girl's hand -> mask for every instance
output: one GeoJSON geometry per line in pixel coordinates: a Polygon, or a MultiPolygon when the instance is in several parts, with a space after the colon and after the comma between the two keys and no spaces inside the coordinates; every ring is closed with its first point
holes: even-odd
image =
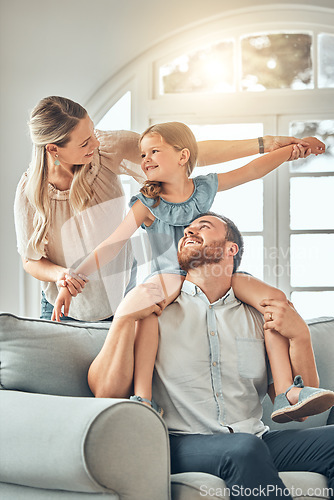
{"type": "Polygon", "coordinates": [[[78,293],[82,292],[86,284],[90,280],[86,276],[81,274],[77,274],[71,269],[66,269],[62,271],[56,283],[58,287],[67,287],[68,290],[73,297],[76,297],[78,293]]]}
{"type": "Polygon", "coordinates": [[[294,144],[292,147],[291,154],[288,160],[286,161],[291,161],[299,159],[308,157],[311,153],[311,148],[307,147],[303,147],[302,145],[298,144],[294,144]]]}
{"type": "Polygon", "coordinates": [[[56,320],[58,323],[63,315],[68,316],[69,312],[69,308],[72,298],[72,296],[67,287],[62,287],[59,292],[56,300],[51,318],[52,321],[56,320]],[[63,307],[64,308],[64,312],[62,312],[63,307]]]}

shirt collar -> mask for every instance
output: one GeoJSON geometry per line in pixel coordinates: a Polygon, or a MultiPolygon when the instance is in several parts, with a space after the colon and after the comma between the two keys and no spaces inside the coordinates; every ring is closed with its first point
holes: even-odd
{"type": "MultiPolygon", "coordinates": [[[[182,286],[181,291],[189,295],[193,296],[197,295],[203,300],[209,304],[210,304],[210,303],[204,292],[201,290],[199,286],[187,280],[185,280],[182,286]]],[[[235,301],[236,299],[232,288],[230,288],[224,296],[211,304],[212,305],[217,306],[215,305],[220,305],[235,301]]]]}

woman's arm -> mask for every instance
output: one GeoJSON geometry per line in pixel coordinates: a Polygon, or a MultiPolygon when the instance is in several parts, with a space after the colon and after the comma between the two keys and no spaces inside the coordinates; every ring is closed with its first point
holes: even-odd
{"type": "Polygon", "coordinates": [[[42,281],[49,282],[56,282],[61,279],[68,271],[68,269],[62,266],[55,264],[49,260],[43,257],[38,260],[26,259],[22,257],[22,261],[24,270],[35,278],[42,281]]]}
{"type": "Polygon", "coordinates": [[[218,174],[218,191],[226,190],[250,181],[255,179],[259,179],[273,170],[290,158],[293,146],[289,145],[277,150],[255,159],[246,165],[230,172],[218,174]]]}
{"type": "MultiPolygon", "coordinates": [[[[211,140],[198,142],[198,166],[204,166],[214,164],[221,163],[235,159],[253,155],[260,153],[258,138],[253,139],[239,140],[211,140]]],[[[264,152],[268,153],[289,145],[295,145],[291,152],[289,160],[301,158],[307,156],[312,153],[315,154],[321,154],[325,152],[325,144],[313,136],[302,139],[285,136],[272,136],[268,135],[263,137],[264,152]],[[301,150],[297,145],[302,146],[301,150]]]]}

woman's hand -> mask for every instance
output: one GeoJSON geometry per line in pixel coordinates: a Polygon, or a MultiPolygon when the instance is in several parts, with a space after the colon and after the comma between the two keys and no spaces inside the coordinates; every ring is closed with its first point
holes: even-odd
{"type": "Polygon", "coordinates": [[[69,308],[72,298],[72,296],[67,287],[66,286],[61,288],[59,292],[56,300],[54,306],[53,312],[51,318],[52,321],[56,320],[59,323],[60,319],[64,314],[64,316],[68,316],[69,312],[69,308]],[[62,308],[63,310],[65,312],[62,312],[62,308]]]}
{"type": "Polygon", "coordinates": [[[308,137],[301,139],[293,137],[285,136],[264,136],[263,139],[265,152],[270,152],[292,144],[294,146],[292,152],[291,156],[288,161],[293,160],[300,158],[304,158],[312,154],[318,155],[324,153],[326,148],[325,144],[318,139],[314,137],[308,137]]]}
{"type": "Polygon", "coordinates": [[[75,297],[82,292],[86,284],[89,280],[87,277],[81,274],[77,274],[71,269],[64,269],[60,274],[58,279],[56,283],[58,287],[66,287],[71,295],[71,296],[75,297]]]}

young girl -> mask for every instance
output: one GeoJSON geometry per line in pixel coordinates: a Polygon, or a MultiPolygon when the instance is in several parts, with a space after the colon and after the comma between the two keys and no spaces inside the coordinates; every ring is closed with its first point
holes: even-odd
{"type": "MultiPolygon", "coordinates": [[[[79,274],[90,275],[115,257],[139,226],[145,227],[150,240],[152,251],[152,267],[149,281],[162,285],[166,299],[165,306],[172,302],[179,294],[186,273],[179,268],[177,257],[177,243],[183,235],[184,228],[190,224],[196,217],[210,209],[217,192],[229,189],[249,181],[262,177],[289,159],[291,155],[292,146],[287,146],[256,159],[242,167],[226,173],[214,174],[189,178],[196,164],[197,156],[197,145],[195,137],[186,125],[176,122],[150,126],[140,137],[142,168],[148,179],[138,195],[131,199],[131,208],[124,220],[113,233],[94,250],[74,271],[79,274]]],[[[153,314],[147,318],[137,322],[135,351],[134,390],[135,395],[131,398],[145,403],[160,411],[152,400],[151,387],[154,364],[158,345],[158,317],[153,314]]],[[[297,403],[301,387],[294,384],[289,355],[289,340],[270,330],[265,331],[265,340],[272,371],[276,394],[286,393],[289,403],[293,405],[297,403]]],[[[264,309],[259,304],[263,298],[286,299],[283,293],[248,275],[235,273],[232,280],[232,287],[237,298],[263,313],[264,309]]],[[[59,320],[63,306],[66,315],[72,298],[66,287],[60,291],[55,304],[52,319],[59,320]]],[[[276,408],[273,417],[281,421],[281,408],[276,408]]],[[[305,403],[305,414],[298,414],[298,418],[308,416],[305,403]]]]}

